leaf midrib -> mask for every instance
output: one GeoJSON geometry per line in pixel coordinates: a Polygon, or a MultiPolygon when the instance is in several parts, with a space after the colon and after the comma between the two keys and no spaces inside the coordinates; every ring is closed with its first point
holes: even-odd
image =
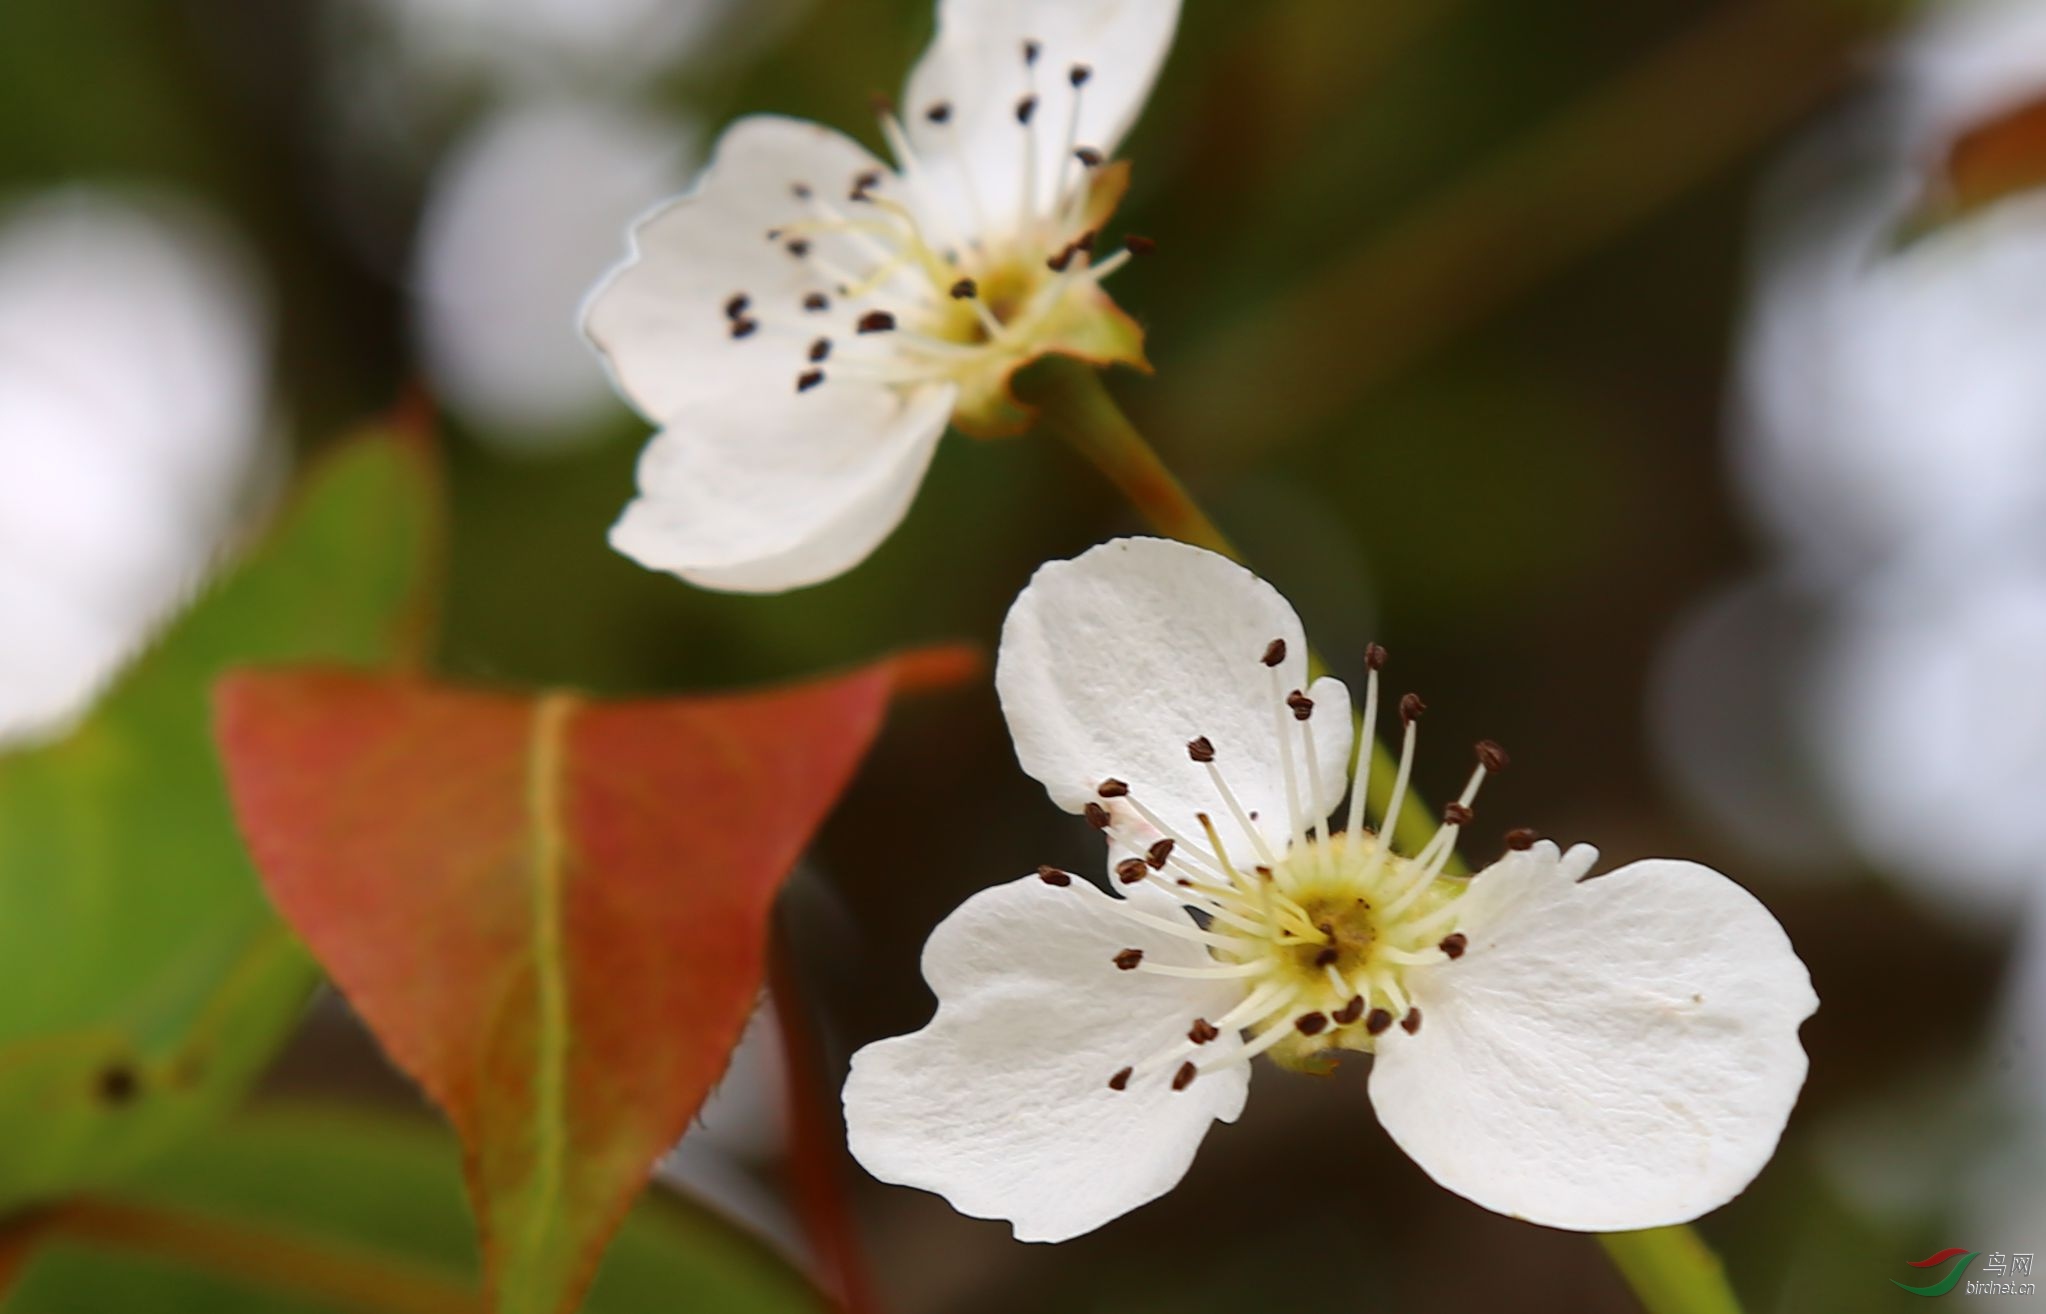
{"type": "Polygon", "coordinates": [[[578,704],[572,694],[550,693],[537,700],[525,785],[532,840],[531,923],[537,1011],[533,1092],[534,1174],[519,1253],[530,1256],[545,1253],[544,1237],[559,1208],[566,1168],[567,1082],[569,1011],[562,919],[567,847],[564,801],[567,725],[578,704]]]}

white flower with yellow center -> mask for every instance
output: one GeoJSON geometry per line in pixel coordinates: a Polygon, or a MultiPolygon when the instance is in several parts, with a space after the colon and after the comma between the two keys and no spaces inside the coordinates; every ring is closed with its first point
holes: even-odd
{"type": "Polygon", "coordinates": [[[884,106],[880,127],[897,164],[889,168],[848,137],[815,124],[771,116],[744,118],[727,129],[696,188],[639,223],[632,256],[590,298],[584,324],[625,396],[660,430],[639,464],[639,494],[612,531],[613,546],[640,562],[709,588],[768,593],[823,581],[857,564],[901,521],[948,423],[978,438],[1021,433],[1032,415],[1009,391],[1014,371],[1046,353],[1144,367],[1141,330],[1101,289],[1143,240],[1098,260],[1101,228],[1127,187],[1127,165],[1108,162],[1146,99],[1176,28],[1179,0],[940,0],[936,38],[911,75],[900,111],[884,106]]]}
{"type": "MultiPolygon", "coordinates": [[[[1818,1005],[1806,971],[1771,913],[1733,881],[1694,863],[1652,859],[1585,881],[1597,853],[1512,834],[1504,857],[1470,879],[1445,870],[1483,779],[1506,762],[1496,744],[1480,744],[1476,771],[1428,844],[1400,855],[1366,824],[1359,779],[1340,831],[1326,821],[1347,792],[1353,734],[1347,690],[1333,678],[1308,682],[1300,621],[1275,589],[1222,557],[1174,542],[1127,538],[1042,568],[1009,612],[996,680],[1021,763],[1064,809],[1084,814],[1109,839],[1113,894],[1053,868],[977,893],[933,932],[922,965],[939,1007],[926,1028],[858,1052],[843,1095],[852,1151],[880,1179],[939,1192],[965,1214],[1011,1220],[1020,1239],[1058,1241],[1093,1229],[1176,1185],[1212,1121],[1237,1118],[1259,1053],[1295,1069],[1326,1070],[1333,1050],[1372,1052],[1370,1095],[1384,1128],[1440,1184],[1500,1213],[1574,1230],[1627,1230],[1687,1221],[1733,1198],[1770,1158],[1807,1071],[1797,1027],[1818,1005]]],[[[1399,703],[1405,736],[1387,815],[1406,795],[1421,704],[1410,694],[1399,703]]],[[[1383,652],[1373,648],[1364,721],[1376,714],[1383,652]]]]}

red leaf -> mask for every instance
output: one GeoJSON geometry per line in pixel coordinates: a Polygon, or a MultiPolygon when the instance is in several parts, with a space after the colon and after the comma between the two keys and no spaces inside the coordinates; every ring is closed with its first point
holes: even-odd
{"type": "Polygon", "coordinates": [[[723,1068],[761,988],[769,912],[779,887],[872,742],[893,688],[955,679],[966,667],[943,650],[802,685],[724,696],[627,703],[467,692],[411,681],[328,672],[239,673],[220,686],[218,730],[238,817],[271,897],[393,1057],[445,1109],[463,1141],[495,1308],[511,1312],[571,1308],[652,1162],[679,1138],[723,1068]]]}

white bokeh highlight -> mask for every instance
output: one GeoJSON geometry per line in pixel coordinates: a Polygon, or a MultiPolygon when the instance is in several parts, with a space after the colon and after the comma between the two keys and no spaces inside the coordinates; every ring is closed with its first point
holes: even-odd
{"type": "Polygon", "coordinates": [[[80,189],[20,201],[0,215],[0,747],[56,734],[87,709],[97,691],[195,585],[232,523],[263,445],[269,329],[264,295],[245,254],[219,222],[186,203],[80,189]]]}
{"type": "Polygon", "coordinates": [[[513,105],[483,119],[453,148],[434,176],[416,240],[413,273],[416,339],[438,396],[484,440],[507,450],[538,452],[574,445],[600,430],[603,419],[623,415],[601,367],[583,347],[576,318],[587,290],[613,262],[619,235],[652,197],[681,187],[697,163],[698,133],[693,124],[657,112],[566,96],[513,105]]]}

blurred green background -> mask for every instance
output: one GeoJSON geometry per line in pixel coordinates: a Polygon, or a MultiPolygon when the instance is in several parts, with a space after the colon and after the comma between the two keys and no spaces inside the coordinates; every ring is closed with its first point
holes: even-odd
{"type": "MultiPolygon", "coordinates": [[[[1670,628],[1695,598],[1761,560],[1729,485],[1722,434],[1757,182],[1788,139],[1835,106],[1892,11],[1830,0],[1586,0],[1566,7],[1495,0],[1190,0],[1166,75],[1130,144],[1136,183],[1120,221],[1161,248],[1116,279],[1116,298],[1146,323],[1156,376],[1112,379],[1116,394],[1254,565],[1293,600],[1340,676],[1358,678],[1365,641],[1390,647],[1394,682],[1430,698],[1419,784],[1439,797],[1461,778],[1466,743],[1489,735],[1514,753],[1466,852],[1482,862],[1513,825],[1601,844],[1607,864],[1674,853],[1719,866],[1764,895],[1810,965],[1824,1006],[1804,1031],[1813,1075],[1780,1154],[1753,1190],[1702,1224],[1754,1310],[1863,1310],[1904,1305],[1888,1279],[1955,1239],[1957,1159],[1995,1128],[1919,1117],[1993,1053],[2009,931],[1949,924],[1867,871],[1825,881],[1757,856],[1680,802],[1649,744],[1649,681],[1670,628]],[[1835,1167],[1865,1142],[1903,1153],[1906,1208],[1874,1208],[1835,1167]]],[[[404,396],[438,390],[416,233],[447,167],[494,117],[532,103],[598,105],[669,134],[682,176],[722,120],[759,109],[812,117],[876,142],[868,96],[897,86],[930,31],[926,0],[818,0],[744,6],[656,67],[623,73],[603,54],[420,58],[396,0],[261,5],[244,0],[12,0],[0,10],[0,189],[19,197],[66,184],[167,187],[203,202],[244,238],[275,318],[269,425],[292,466],[404,396]]],[[[1141,527],[1096,474],[1053,439],[946,443],[905,527],[850,576],[794,595],[754,599],[701,593],[613,554],[603,534],[628,497],[645,425],[607,403],[508,439],[478,407],[450,407],[442,425],[454,530],[437,668],[453,679],[633,692],[697,690],[797,676],[929,639],[991,639],[1035,563],[1141,527]]],[[[854,1198],[888,1307],[905,1311],[1628,1310],[1632,1299],[1589,1239],[1512,1223],[1435,1188],[1374,1126],[1356,1063],[1324,1081],[1266,1072],[1243,1123],[1214,1132],[1183,1189],[1096,1234],[1056,1248],[1026,1247],[926,1196],[854,1177],[854,1198]]],[[[1092,837],[1015,768],[990,688],[902,708],[790,897],[786,914],[834,1070],[859,1043],[919,1026],[930,1008],[915,963],[928,929],[969,892],[1047,861],[1089,870],[1092,837]]],[[[220,1155],[187,1152],[150,1170],[196,1182],[266,1171],[327,1187],[330,1168],[298,1158],[251,1166],[284,1098],[416,1112],[418,1102],[332,1004],[315,1012],[220,1155]]],[[[155,1284],[146,1304],[113,1292],[8,1309],[222,1309],[218,1294],[155,1284]]],[[[618,1309],[721,1308],[645,1282],[618,1309]]],[[[515,258],[531,217],[507,211],[497,234],[515,258]]],[[[567,304],[560,308],[559,352],[578,353],[567,304]]]]}

